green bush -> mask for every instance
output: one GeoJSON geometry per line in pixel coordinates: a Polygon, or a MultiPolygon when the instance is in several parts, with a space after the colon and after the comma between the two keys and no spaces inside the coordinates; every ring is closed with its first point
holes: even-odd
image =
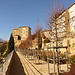
{"type": "Polygon", "coordinates": [[[11,34],[8,44],[8,53],[10,53],[13,49],[14,51],[14,38],[12,34],[11,34]]]}
{"type": "MultiPolygon", "coordinates": [[[[66,60],[60,60],[60,64],[66,64],[66,60]]],[[[62,58],[65,58],[65,54],[60,54],[61,59],[62,58]]]]}
{"type": "Polygon", "coordinates": [[[7,47],[7,42],[5,42],[1,45],[0,46],[0,51],[2,57],[3,55],[3,54],[5,51],[7,47]]]}
{"type": "Polygon", "coordinates": [[[48,38],[44,40],[44,43],[49,43],[50,41],[48,38]]]}
{"type": "Polygon", "coordinates": [[[48,62],[47,61],[47,56],[44,55],[44,61],[48,62]]]}
{"type": "Polygon", "coordinates": [[[73,55],[69,58],[69,62],[71,66],[75,64],[75,55],[73,55]]]}
{"type": "Polygon", "coordinates": [[[66,64],[66,60],[60,60],[60,64],[66,64]]]}

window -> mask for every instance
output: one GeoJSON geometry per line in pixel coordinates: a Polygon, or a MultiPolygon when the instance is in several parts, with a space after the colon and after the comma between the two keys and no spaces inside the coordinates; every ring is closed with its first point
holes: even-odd
{"type": "Polygon", "coordinates": [[[27,37],[27,34],[26,35],[27,37]]]}
{"type": "Polygon", "coordinates": [[[22,34],[22,31],[21,32],[22,34]]]}
{"type": "Polygon", "coordinates": [[[22,32],[25,33],[25,31],[22,32]]]}
{"type": "Polygon", "coordinates": [[[22,37],[18,36],[18,40],[21,40],[21,38],[22,37]]]}
{"type": "Polygon", "coordinates": [[[22,35],[25,36],[25,34],[22,35]]]}
{"type": "Polygon", "coordinates": [[[24,30],[26,29],[24,28],[23,28],[24,30]]]}
{"type": "Polygon", "coordinates": [[[25,37],[22,38],[25,39],[25,37]]]}
{"type": "Polygon", "coordinates": [[[27,34],[27,31],[26,32],[27,34]]]}

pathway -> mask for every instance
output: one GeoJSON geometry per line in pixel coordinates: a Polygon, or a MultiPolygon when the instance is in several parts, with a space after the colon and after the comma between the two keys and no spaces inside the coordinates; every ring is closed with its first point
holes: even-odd
{"type": "Polygon", "coordinates": [[[26,75],[24,72],[24,70],[21,63],[19,58],[15,51],[14,50],[13,56],[9,65],[8,69],[6,73],[6,75],[26,75]]]}

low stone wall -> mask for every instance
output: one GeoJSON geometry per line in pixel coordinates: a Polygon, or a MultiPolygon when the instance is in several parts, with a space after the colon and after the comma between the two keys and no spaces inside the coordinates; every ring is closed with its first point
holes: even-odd
{"type": "Polygon", "coordinates": [[[0,69],[0,75],[3,74],[1,75],[6,75],[6,72],[10,63],[11,59],[13,55],[13,52],[15,51],[13,51],[5,58],[5,62],[3,63],[1,68],[0,69]]]}

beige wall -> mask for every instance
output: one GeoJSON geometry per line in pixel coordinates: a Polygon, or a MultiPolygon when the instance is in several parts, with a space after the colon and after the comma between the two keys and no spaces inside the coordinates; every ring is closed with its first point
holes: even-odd
{"type": "Polygon", "coordinates": [[[15,46],[19,46],[22,41],[27,39],[27,38],[31,33],[31,28],[26,26],[22,27],[17,28],[19,29],[13,29],[13,34],[15,45],[15,46]],[[18,37],[21,37],[20,41],[19,39],[18,41],[18,37]]]}
{"type": "Polygon", "coordinates": [[[32,49],[33,49],[37,48],[38,50],[38,42],[37,37],[36,39],[32,40],[32,49]]]}
{"type": "Polygon", "coordinates": [[[69,40],[69,44],[70,48],[69,49],[70,53],[74,54],[73,53],[75,54],[75,37],[73,38],[69,37],[71,38],[65,38],[63,41],[63,45],[66,46],[67,46],[67,40],[69,40]]]}
{"type": "Polygon", "coordinates": [[[68,10],[70,14],[70,30],[71,32],[75,32],[75,3],[73,6],[68,9],[68,10]]]}
{"type": "Polygon", "coordinates": [[[18,35],[18,29],[13,29],[13,37],[16,35],[18,35]]]}

